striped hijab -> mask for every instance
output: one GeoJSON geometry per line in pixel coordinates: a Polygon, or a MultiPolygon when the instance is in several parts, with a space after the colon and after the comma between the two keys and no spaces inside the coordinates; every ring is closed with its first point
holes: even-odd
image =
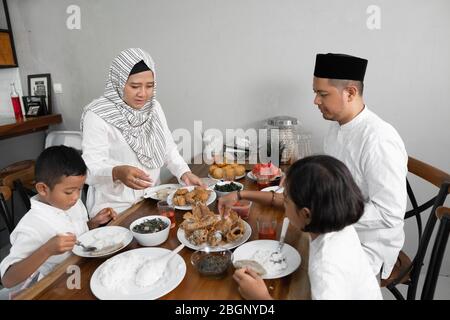
{"type": "Polygon", "coordinates": [[[131,48],[123,51],[114,59],[110,67],[104,95],[95,100],[85,107],[81,119],[81,131],[83,131],[83,123],[84,117],[87,111],[91,111],[95,113],[108,123],[120,130],[123,136],[142,164],[150,168],[159,168],[163,166],[166,145],[164,132],[161,120],[156,109],[157,102],[155,98],[156,92],[156,82],[155,65],[150,55],[142,49],[136,48],[131,48]],[[155,85],[153,97],[139,110],[133,108],[127,105],[122,98],[124,90],[125,84],[134,65],[142,60],[150,68],[153,73],[155,80],[155,85]]]}

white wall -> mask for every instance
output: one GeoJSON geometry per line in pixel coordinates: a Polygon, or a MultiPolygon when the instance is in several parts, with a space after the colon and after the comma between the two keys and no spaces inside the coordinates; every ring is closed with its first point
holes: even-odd
{"type": "MultiPolygon", "coordinates": [[[[158,97],[166,113],[170,127],[192,129],[194,120],[202,119],[204,128],[246,128],[258,126],[268,117],[285,114],[300,118],[306,131],[313,132],[313,149],[320,153],[322,139],[328,126],[313,103],[312,78],[315,54],[319,52],[341,52],[364,57],[369,60],[365,84],[365,101],[376,113],[396,127],[403,139],[409,154],[450,173],[450,144],[448,138],[450,107],[447,97],[450,87],[450,2],[446,0],[370,0],[336,1],[328,0],[310,1],[288,0],[277,1],[263,0],[155,0],[149,1],[89,0],[21,0],[8,1],[23,84],[28,73],[51,73],[53,82],[63,83],[64,93],[54,98],[55,111],[64,114],[62,128],[77,130],[82,107],[102,94],[108,67],[113,57],[124,48],[138,46],[150,51],[157,64],[158,97]],[[81,30],[68,30],[66,8],[73,3],[81,8],[81,30]],[[368,5],[378,5],[381,10],[381,30],[369,30],[366,26],[368,5]]],[[[416,236],[415,225],[407,222],[408,241],[416,236]]],[[[442,269],[445,274],[450,274],[450,255],[449,251],[442,269]]],[[[430,191],[419,185],[423,199],[430,191]]],[[[407,245],[407,252],[414,252],[414,245],[407,245]]]]}

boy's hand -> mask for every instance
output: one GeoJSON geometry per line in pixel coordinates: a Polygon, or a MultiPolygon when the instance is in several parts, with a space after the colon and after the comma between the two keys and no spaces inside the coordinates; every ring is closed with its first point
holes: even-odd
{"type": "Polygon", "coordinates": [[[124,184],[132,189],[141,190],[145,189],[152,186],[153,182],[148,174],[142,170],[136,167],[125,165],[121,165],[123,166],[118,166],[114,167],[112,171],[113,181],[120,180],[124,184]]]}
{"type": "Polygon", "coordinates": [[[243,298],[250,300],[271,300],[272,298],[269,293],[263,279],[259,276],[256,272],[249,268],[243,268],[235,271],[233,278],[239,286],[238,290],[243,298]]]}
{"type": "Polygon", "coordinates": [[[44,246],[45,246],[47,251],[51,256],[54,255],[58,255],[66,252],[72,250],[74,246],[76,241],[76,237],[74,234],[70,233],[65,233],[63,234],[59,234],[55,236],[46,242],[44,246]]]}
{"type": "Polygon", "coordinates": [[[117,218],[118,214],[111,208],[105,208],[98,212],[96,216],[92,218],[89,222],[90,227],[93,228],[97,228],[97,227],[117,218]]]}

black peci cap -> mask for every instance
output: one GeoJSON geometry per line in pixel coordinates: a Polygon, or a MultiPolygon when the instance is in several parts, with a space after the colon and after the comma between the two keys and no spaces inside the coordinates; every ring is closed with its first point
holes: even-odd
{"type": "Polygon", "coordinates": [[[317,54],[314,72],[314,77],[333,79],[338,79],[362,81],[364,80],[365,73],[367,66],[368,60],[344,54],[326,53],[328,54],[317,54]]]}

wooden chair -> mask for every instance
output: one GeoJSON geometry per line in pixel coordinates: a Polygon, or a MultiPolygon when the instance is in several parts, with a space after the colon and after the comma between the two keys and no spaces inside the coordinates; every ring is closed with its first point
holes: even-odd
{"type": "MultiPolygon", "coordinates": [[[[450,190],[450,175],[434,167],[416,159],[409,157],[408,162],[408,172],[419,177],[435,186],[439,188],[438,194],[419,206],[408,179],[406,182],[408,196],[413,208],[405,213],[405,219],[415,217],[417,222],[419,243],[417,251],[412,261],[403,251],[400,251],[397,261],[389,278],[381,280],[381,286],[389,289],[394,296],[401,301],[405,299],[396,286],[400,284],[408,285],[406,299],[415,301],[418,282],[424,259],[436,222],[436,211],[438,207],[442,206],[450,190]],[[422,221],[421,214],[431,208],[431,212],[424,229],[422,229],[422,221]]],[[[440,246],[436,241],[434,246],[440,246]]]]}
{"type": "Polygon", "coordinates": [[[0,215],[4,221],[9,233],[11,233],[14,227],[13,217],[8,207],[7,201],[11,200],[12,193],[10,188],[6,186],[0,186],[0,215]]]}
{"type": "MultiPolygon", "coordinates": [[[[30,197],[36,194],[34,187],[35,181],[35,174],[34,172],[35,168],[34,163],[33,165],[25,169],[12,173],[8,175],[3,178],[3,185],[9,187],[13,192],[13,198],[14,196],[14,192],[17,192],[21,201],[24,205],[27,211],[31,208],[30,197]]],[[[16,211],[15,206],[12,204],[12,214],[14,218],[16,211]]]]}
{"type": "Polygon", "coordinates": [[[445,251],[448,241],[450,230],[450,208],[440,206],[436,211],[436,216],[440,221],[436,237],[432,251],[428,268],[423,288],[421,295],[421,300],[431,300],[433,299],[436,286],[445,251]]]}

